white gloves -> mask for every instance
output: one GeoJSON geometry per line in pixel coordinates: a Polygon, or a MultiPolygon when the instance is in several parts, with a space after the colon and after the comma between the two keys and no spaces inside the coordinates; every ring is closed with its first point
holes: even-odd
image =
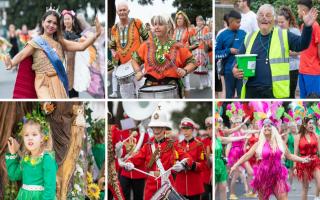
{"type": "Polygon", "coordinates": [[[185,169],[184,164],[183,166],[182,162],[178,162],[180,161],[176,162],[177,163],[173,165],[172,170],[177,171],[175,172],[179,172],[185,169]]]}
{"type": "Polygon", "coordinates": [[[126,169],[124,170],[130,171],[134,169],[134,164],[130,162],[126,162],[128,163],[125,163],[123,167],[126,169]]]}
{"type": "Polygon", "coordinates": [[[123,153],[123,148],[122,150],[123,144],[123,142],[119,141],[121,142],[118,142],[115,146],[115,153],[117,158],[121,158],[121,157],[123,153]]]}
{"type": "Polygon", "coordinates": [[[134,164],[130,162],[124,162],[120,159],[118,159],[119,166],[124,168],[125,170],[130,171],[134,169],[134,164]]]}

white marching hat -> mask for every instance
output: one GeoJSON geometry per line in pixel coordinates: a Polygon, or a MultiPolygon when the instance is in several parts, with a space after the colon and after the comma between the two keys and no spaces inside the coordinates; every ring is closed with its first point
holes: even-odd
{"type": "Polygon", "coordinates": [[[162,110],[158,107],[156,111],[152,114],[151,120],[148,126],[151,127],[165,127],[169,129],[171,129],[171,127],[169,123],[167,118],[167,114],[166,112],[162,110]]]}
{"type": "Polygon", "coordinates": [[[180,123],[179,128],[186,127],[190,127],[194,129],[197,128],[199,128],[199,125],[198,125],[191,119],[187,117],[186,117],[182,119],[180,123]]]}

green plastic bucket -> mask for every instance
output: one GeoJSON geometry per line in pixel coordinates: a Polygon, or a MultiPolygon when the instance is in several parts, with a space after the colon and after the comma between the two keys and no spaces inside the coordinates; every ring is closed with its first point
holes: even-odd
{"type": "Polygon", "coordinates": [[[257,54],[241,54],[239,55],[235,55],[238,66],[238,69],[244,72],[244,77],[251,77],[255,76],[256,62],[256,60],[257,54]]]}

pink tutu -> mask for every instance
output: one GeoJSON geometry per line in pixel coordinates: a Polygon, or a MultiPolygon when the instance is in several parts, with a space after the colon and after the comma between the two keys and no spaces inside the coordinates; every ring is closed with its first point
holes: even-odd
{"type": "MultiPolygon", "coordinates": [[[[232,142],[232,145],[230,151],[228,155],[228,167],[232,167],[244,154],[244,145],[245,141],[243,140],[240,141],[232,142]]],[[[239,132],[236,132],[231,136],[236,137],[241,136],[244,135],[239,132]]]]}
{"type": "Polygon", "coordinates": [[[276,195],[289,192],[290,188],[287,181],[288,177],[288,172],[285,166],[281,162],[281,152],[279,149],[275,152],[272,152],[271,145],[267,142],[263,146],[262,159],[258,164],[254,166],[253,171],[254,169],[254,177],[251,184],[255,192],[256,190],[263,198],[263,200],[268,200],[272,194],[276,195]]]}

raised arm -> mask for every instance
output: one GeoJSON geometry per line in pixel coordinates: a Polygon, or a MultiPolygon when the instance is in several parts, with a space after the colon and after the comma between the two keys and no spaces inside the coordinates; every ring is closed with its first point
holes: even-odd
{"type": "Polygon", "coordinates": [[[8,55],[5,56],[4,61],[5,65],[7,70],[9,70],[13,67],[17,65],[23,60],[29,56],[30,56],[34,53],[35,49],[30,45],[25,45],[27,46],[15,56],[14,57],[13,59],[10,59],[10,56],[8,55]]]}
{"type": "Polygon", "coordinates": [[[90,35],[84,42],[76,42],[63,39],[60,39],[59,41],[65,50],[70,51],[83,51],[88,47],[94,43],[95,41],[100,35],[102,31],[102,27],[97,17],[95,20],[96,31],[94,35],[90,35]]]}

